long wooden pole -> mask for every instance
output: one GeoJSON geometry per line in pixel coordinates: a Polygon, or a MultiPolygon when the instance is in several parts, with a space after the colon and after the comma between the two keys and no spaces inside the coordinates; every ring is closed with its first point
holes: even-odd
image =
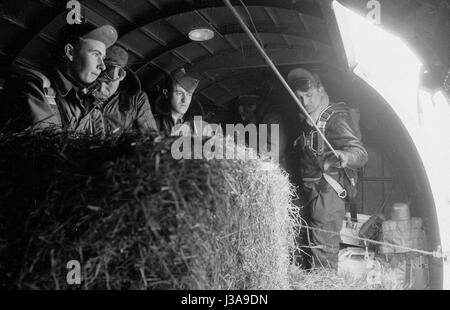
{"type": "Polygon", "coordinates": [[[338,154],[315,123],[309,114],[303,106],[297,97],[271,60],[249,29],[235,8],[231,4],[229,0],[224,0],[225,5],[229,8],[243,29],[249,37],[266,62],[276,75],[280,81],[286,89],[297,104],[305,116],[309,119],[311,123],[321,136],[324,141],[336,157],[339,158],[338,154]]]}

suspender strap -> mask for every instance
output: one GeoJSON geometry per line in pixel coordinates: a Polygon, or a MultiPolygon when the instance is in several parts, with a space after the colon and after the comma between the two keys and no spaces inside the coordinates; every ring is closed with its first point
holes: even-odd
{"type": "Polygon", "coordinates": [[[330,175],[326,173],[322,173],[324,178],[327,182],[333,189],[338,195],[341,199],[345,199],[347,195],[347,192],[343,186],[338,182],[330,175]]]}
{"type": "MultiPolygon", "coordinates": [[[[346,109],[346,104],[342,102],[330,105],[322,111],[316,124],[320,131],[325,135],[326,124],[335,113],[342,112],[348,113],[348,109],[346,109]]],[[[318,143],[317,152],[319,155],[323,154],[325,145],[324,141],[320,135],[318,135],[318,143]]]]}
{"type": "MultiPolygon", "coordinates": [[[[321,112],[319,119],[317,123],[318,128],[325,134],[325,128],[327,123],[333,115],[338,112],[349,112],[345,107],[345,103],[338,103],[329,106],[321,112]]],[[[338,195],[342,199],[347,198],[347,192],[343,186],[338,182],[330,175],[326,173],[323,173],[323,177],[338,195]]],[[[319,135],[318,148],[318,154],[323,154],[324,150],[324,143],[323,139],[319,135]]]]}

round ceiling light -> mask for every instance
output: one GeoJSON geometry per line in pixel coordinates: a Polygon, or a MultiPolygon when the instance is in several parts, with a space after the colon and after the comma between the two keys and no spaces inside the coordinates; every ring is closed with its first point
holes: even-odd
{"type": "Polygon", "coordinates": [[[214,37],[214,33],[212,30],[205,28],[197,28],[192,30],[191,30],[188,35],[191,40],[194,41],[206,41],[211,39],[214,37]]]}

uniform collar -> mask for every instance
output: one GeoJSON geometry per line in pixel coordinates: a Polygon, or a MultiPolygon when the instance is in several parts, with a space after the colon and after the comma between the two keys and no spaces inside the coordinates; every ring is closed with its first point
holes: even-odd
{"type": "Polygon", "coordinates": [[[183,123],[184,119],[183,121],[183,116],[178,118],[174,117],[174,116],[171,112],[170,114],[170,118],[173,123],[174,124],[183,123]]]}
{"type": "MultiPolygon", "coordinates": [[[[321,114],[330,104],[329,98],[328,95],[326,95],[322,97],[320,102],[318,106],[313,112],[309,113],[315,124],[318,121],[321,114]]],[[[310,126],[313,126],[308,118],[305,117],[307,122],[310,126]]]]}
{"type": "Polygon", "coordinates": [[[77,86],[76,85],[72,80],[71,78],[65,75],[58,69],[57,69],[55,73],[56,79],[56,87],[58,92],[64,97],[66,97],[71,90],[74,89],[78,97],[78,94],[82,94],[86,95],[88,91],[87,92],[87,88],[81,88],[77,86]]]}

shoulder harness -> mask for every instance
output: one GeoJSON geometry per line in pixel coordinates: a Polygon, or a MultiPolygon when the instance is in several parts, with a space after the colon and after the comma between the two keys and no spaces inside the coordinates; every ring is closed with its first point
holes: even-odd
{"type": "MultiPolygon", "coordinates": [[[[316,157],[323,155],[325,148],[325,143],[321,135],[317,131],[317,130],[313,129],[307,133],[303,132],[303,141],[302,145],[303,149],[308,150],[313,153],[316,157]]],[[[346,104],[342,102],[330,105],[322,111],[316,124],[319,130],[325,135],[326,126],[328,122],[334,114],[339,113],[350,113],[348,108],[346,104]]]]}

